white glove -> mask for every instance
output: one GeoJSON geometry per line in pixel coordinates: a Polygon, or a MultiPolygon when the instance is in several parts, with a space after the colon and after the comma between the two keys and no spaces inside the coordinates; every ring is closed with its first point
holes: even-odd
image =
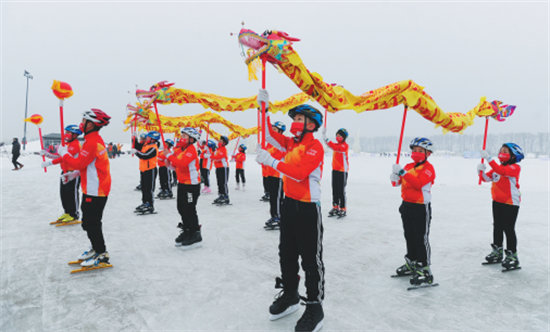
{"type": "Polygon", "coordinates": [[[168,149],[164,152],[165,160],[168,161],[169,157],[173,155],[173,153],[169,150],[168,149]]]}
{"type": "Polygon", "coordinates": [[[392,172],[397,175],[402,176],[406,173],[404,169],[399,164],[396,164],[392,165],[392,172]]]}
{"type": "Polygon", "coordinates": [[[329,140],[326,135],[327,129],[324,127],[323,126],[322,133],[322,134],[324,141],[328,142],[329,140]]]}
{"type": "Polygon", "coordinates": [[[132,136],[132,137],[137,139],[138,137],[139,136],[137,131],[133,133],[132,136]]]}
{"type": "Polygon", "coordinates": [[[207,154],[206,152],[203,156],[204,159],[206,159],[210,158],[211,154],[207,152],[207,154]]]}
{"type": "Polygon", "coordinates": [[[270,153],[263,149],[261,149],[258,153],[257,157],[255,159],[257,163],[276,168],[276,164],[278,164],[278,161],[270,155],[270,153]]]}
{"type": "Polygon", "coordinates": [[[485,172],[486,170],[486,165],[481,163],[479,164],[478,164],[477,168],[477,172],[478,174],[481,170],[481,172],[485,172]]]}
{"type": "Polygon", "coordinates": [[[491,158],[492,159],[488,152],[485,150],[480,150],[480,154],[481,158],[486,159],[487,159],[489,162],[491,158]]]}
{"type": "Polygon", "coordinates": [[[60,145],[58,148],[58,154],[62,157],[67,154],[68,154],[68,148],[69,147],[65,146],[60,145]]]}
{"type": "Polygon", "coordinates": [[[132,155],[135,155],[137,151],[136,149],[131,149],[130,152],[132,155]]]}
{"type": "Polygon", "coordinates": [[[71,181],[79,177],[80,175],[80,171],[76,170],[77,171],[72,171],[65,173],[61,175],[61,179],[64,185],[71,181]]]}
{"type": "Polygon", "coordinates": [[[393,182],[398,183],[400,178],[399,175],[395,174],[396,173],[391,173],[390,176],[390,181],[393,182]]]}
{"type": "Polygon", "coordinates": [[[49,153],[47,152],[49,151],[44,150],[40,150],[39,153],[40,156],[44,156],[49,153]]]}
{"type": "Polygon", "coordinates": [[[257,98],[257,102],[260,108],[262,107],[262,104],[260,103],[264,102],[266,111],[269,106],[269,94],[267,90],[265,89],[260,89],[257,98]]]}
{"type": "Polygon", "coordinates": [[[53,165],[52,161],[50,160],[44,162],[42,162],[41,165],[42,168],[47,167],[53,165]]]}

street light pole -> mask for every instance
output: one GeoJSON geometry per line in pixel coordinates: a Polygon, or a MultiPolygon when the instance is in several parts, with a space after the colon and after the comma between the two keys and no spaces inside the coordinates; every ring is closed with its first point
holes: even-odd
{"type": "MultiPolygon", "coordinates": [[[[29,82],[29,78],[32,79],[33,79],[33,77],[29,72],[25,70],[24,72],[24,76],[27,77],[27,85],[26,96],[25,115],[25,119],[27,118],[27,114],[28,98],[29,82]]],[[[27,122],[25,120],[24,125],[24,133],[22,141],[23,145],[23,149],[24,151],[27,143],[26,138],[26,126],[27,122]]]]}

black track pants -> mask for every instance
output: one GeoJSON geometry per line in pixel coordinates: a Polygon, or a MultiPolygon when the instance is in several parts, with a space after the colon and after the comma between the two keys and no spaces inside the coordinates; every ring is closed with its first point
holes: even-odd
{"type": "Polygon", "coordinates": [[[268,193],[270,192],[269,183],[268,177],[264,176],[263,179],[263,181],[264,193],[268,193]]]}
{"type": "Polygon", "coordinates": [[[515,254],[517,250],[517,239],[515,229],[516,220],[519,213],[519,206],[510,205],[493,201],[492,209],[493,207],[493,243],[499,247],[503,247],[503,238],[505,233],[507,245],[506,249],[510,250],[515,254]]]}
{"type": "Polygon", "coordinates": [[[18,157],[19,159],[20,154],[15,154],[13,155],[12,156],[12,162],[15,168],[17,168],[22,165],[21,163],[17,162],[18,157]]]}
{"type": "Polygon", "coordinates": [[[244,169],[236,169],[236,182],[239,183],[242,181],[243,184],[247,183],[246,182],[245,176],[244,169]]]}
{"type": "Polygon", "coordinates": [[[270,213],[272,218],[281,218],[281,208],[284,195],[283,190],[283,186],[282,179],[278,177],[273,177],[269,176],[268,178],[270,191],[270,213]]]}
{"type": "Polygon", "coordinates": [[[60,181],[60,195],[63,208],[65,213],[70,215],[77,220],[79,217],[79,197],[80,177],[76,177],[78,178],[72,180],[65,184],[63,184],[63,181],[60,181]]]}
{"type": "Polygon", "coordinates": [[[227,185],[229,174],[229,168],[225,167],[219,167],[221,168],[216,168],[216,173],[218,189],[218,194],[221,195],[228,195],[228,189],[227,185]]]}
{"type": "Polygon", "coordinates": [[[143,172],[141,172],[141,181],[142,199],[142,203],[149,203],[152,207],[154,204],[154,195],[155,185],[157,173],[157,167],[143,172]]]}
{"type": "Polygon", "coordinates": [[[197,212],[196,207],[199,195],[200,195],[200,184],[194,185],[190,185],[178,183],[177,200],[177,209],[180,215],[181,215],[181,219],[185,229],[192,231],[199,231],[199,225],[197,212]]]}
{"type": "Polygon", "coordinates": [[[203,182],[206,187],[210,187],[210,183],[209,178],[210,170],[206,168],[202,168],[200,169],[201,177],[203,182]]]}
{"type": "Polygon", "coordinates": [[[102,219],[103,213],[108,197],[99,197],[83,194],[81,208],[83,216],[82,219],[82,228],[86,231],[92,247],[96,253],[104,253],[106,249],[104,238],[102,231],[102,219]]]}
{"type": "Polygon", "coordinates": [[[299,258],[301,258],[301,264],[305,274],[305,282],[307,297],[308,301],[322,301],[324,298],[324,278],[325,270],[322,255],[322,247],[323,229],[320,206],[314,203],[301,202],[285,196],[283,202],[280,229],[280,239],[279,250],[280,264],[283,282],[285,289],[292,292],[298,288],[299,258]]]}
{"type": "Polygon", "coordinates": [[[166,167],[162,166],[158,168],[159,175],[160,185],[162,191],[167,191],[170,193],[172,193],[171,185],[172,181],[171,171],[166,167]]]}
{"type": "Polygon", "coordinates": [[[332,179],[333,201],[333,206],[338,206],[341,208],[346,208],[346,195],[345,190],[347,183],[348,172],[332,171],[332,172],[332,179]]]}
{"type": "Polygon", "coordinates": [[[431,204],[421,204],[411,203],[403,201],[399,209],[401,215],[404,231],[404,236],[406,241],[407,251],[407,257],[411,260],[421,262],[426,266],[431,264],[431,249],[429,241],[429,235],[431,219],[431,204]]]}

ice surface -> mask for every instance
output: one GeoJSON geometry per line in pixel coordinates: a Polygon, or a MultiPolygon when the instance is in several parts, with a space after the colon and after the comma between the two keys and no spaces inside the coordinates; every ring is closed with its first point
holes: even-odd
{"type": "MultiPolygon", "coordinates": [[[[275,294],[274,279],[279,275],[278,254],[278,231],[264,231],[263,224],[268,218],[268,204],[258,201],[262,194],[260,168],[249,153],[246,165],[247,188],[245,192],[234,190],[234,169],[231,170],[230,187],[231,206],[212,206],[213,194],[200,196],[198,210],[203,236],[203,248],[185,252],[174,246],[179,218],[175,200],[156,201],[157,215],[137,216],[132,212],[140,202],[141,194],[133,189],[139,182],[138,159],[126,155],[111,161],[113,187],[104,214],[104,233],[113,268],[71,275],[67,264],[90,245],[80,225],[55,228],[48,224],[63,213],[59,198],[59,167],[51,166],[45,174],[40,167],[41,157],[34,155],[21,156],[20,160],[26,167],[14,173],[10,161],[3,153],[2,161],[1,260],[1,330],[78,330],[201,330],[292,331],[303,310],[278,321],[269,321],[268,308],[275,294]]],[[[389,278],[403,262],[405,246],[399,213],[400,191],[389,184],[388,176],[394,159],[361,155],[350,158],[351,167],[347,188],[349,216],[340,220],[325,217],[331,206],[330,156],[326,160],[323,182],[324,261],[326,266],[325,331],[348,330],[549,330],[549,217],[548,162],[530,158],[523,161],[520,182],[523,196],[517,225],[519,257],[523,270],[502,274],[498,265],[482,266],[481,262],[489,252],[492,239],[491,199],[489,185],[477,186],[476,159],[432,157],[437,176],[433,191],[433,217],[430,237],[432,249],[432,271],[440,287],[407,292],[408,278],[389,278]]],[[[304,294],[303,281],[299,292],[304,294]]]]}

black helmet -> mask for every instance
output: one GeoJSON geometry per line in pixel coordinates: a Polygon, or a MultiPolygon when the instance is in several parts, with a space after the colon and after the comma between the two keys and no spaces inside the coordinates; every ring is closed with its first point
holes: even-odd
{"type": "Polygon", "coordinates": [[[220,139],[220,141],[223,141],[226,146],[229,142],[228,138],[225,136],[221,136],[220,139]]]}

